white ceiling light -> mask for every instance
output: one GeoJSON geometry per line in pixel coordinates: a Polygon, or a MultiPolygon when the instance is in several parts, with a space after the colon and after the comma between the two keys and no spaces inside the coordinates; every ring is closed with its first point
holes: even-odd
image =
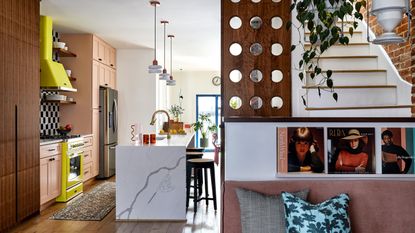
{"type": "Polygon", "coordinates": [[[170,39],[170,72],[171,74],[169,78],[166,83],[166,85],[171,86],[175,86],[176,84],[176,80],[173,79],[173,75],[172,58],[172,40],[174,37],[174,35],[168,35],[168,36],[170,39]]]}
{"type": "Polygon", "coordinates": [[[372,0],[372,7],[371,11],[367,10],[368,25],[367,29],[368,31],[367,38],[368,42],[371,42],[375,44],[383,44],[402,43],[408,40],[410,36],[411,20],[412,16],[411,16],[409,0],[372,0]],[[384,33],[372,41],[370,40],[369,33],[370,24],[369,15],[376,16],[378,23],[382,26],[384,33]],[[406,38],[399,36],[395,33],[395,28],[399,25],[403,18],[403,14],[407,15],[408,19],[408,29],[406,38]]]}
{"type": "Polygon", "coordinates": [[[163,37],[164,45],[164,60],[163,62],[164,68],[162,72],[159,76],[159,80],[168,80],[170,78],[170,74],[167,73],[166,64],[166,24],[168,24],[168,21],[164,20],[162,20],[161,23],[162,24],[164,25],[164,33],[163,37]]]}
{"type": "Polygon", "coordinates": [[[158,62],[156,58],[157,47],[156,46],[156,39],[157,33],[156,33],[157,9],[157,5],[161,5],[159,1],[151,0],[150,3],[153,7],[154,5],[154,59],[152,63],[148,68],[149,73],[161,73],[162,66],[158,65],[158,62]]]}

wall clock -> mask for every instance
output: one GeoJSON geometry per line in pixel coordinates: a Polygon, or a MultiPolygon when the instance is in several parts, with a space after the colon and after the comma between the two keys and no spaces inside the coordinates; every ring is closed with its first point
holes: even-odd
{"type": "Polygon", "coordinates": [[[221,85],[221,77],[217,76],[214,76],[212,79],[212,83],[214,86],[218,86],[221,85]]]}

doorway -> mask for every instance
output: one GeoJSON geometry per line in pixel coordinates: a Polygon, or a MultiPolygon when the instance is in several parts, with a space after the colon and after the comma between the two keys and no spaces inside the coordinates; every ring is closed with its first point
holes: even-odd
{"type": "MultiPolygon", "coordinates": [[[[219,128],[221,112],[221,106],[220,95],[214,94],[200,94],[196,95],[196,121],[197,121],[200,114],[209,114],[211,122],[216,125],[216,130],[218,134],[218,140],[220,140],[220,132],[219,128]]],[[[214,147],[211,138],[211,134],[209,134],[209,142],[208,147],[205,148],[205,151],[209,152],[213,152],[214,151],[214,147]]],[[[196,147],[200,147],[200,142],[199,138],[201,137],[199,130],[196,134],[195,141],[196,147]]]]}

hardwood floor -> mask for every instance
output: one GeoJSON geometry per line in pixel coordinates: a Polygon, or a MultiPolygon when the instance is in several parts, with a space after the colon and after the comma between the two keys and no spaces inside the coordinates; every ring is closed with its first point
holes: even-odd
{"type": "MultiPolygon", "coordinates": [[[[199,203],[196,215],[193,210],[193,204],[191,203],[188,209],[187,216],[187,222],[171,222],[151,221],[129,222],[115,222],[115,208],[101,221],[76,221],[54,220],[49,220],[49,217],[55,212],[65,207],[67,203],[56,203],[41,212],[40,215],[30,218],[11,230],[10,233],[49,233],[66,232],[93,233],[97,232],[102,233],[113,233],[111,232],[124,233],[134,232],[141,233],[220,233],[220,202],[218,199],[218,210],[214,211],[212,201],[207,208],[204,201],[199,203]]],[[[97,185],[105,181],[97,180],[93,180],[85,184],[84,192],[87,192],[97,185]]],[[[217,184],[216,182],[218,197],[220,197],[219,168],[217,165],[215,169],[217,184]]],[[[109,180],[115,181],[115,176],[109,180]]],[[[212,156],[208,153],[207,157],[212,156]]]]}

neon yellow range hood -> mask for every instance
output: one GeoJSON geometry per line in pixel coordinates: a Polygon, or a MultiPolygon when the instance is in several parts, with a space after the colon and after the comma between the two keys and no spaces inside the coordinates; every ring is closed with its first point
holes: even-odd
{"type": "Polygon", "coordinates": [[[41,16],[40,21],[40,66],[41,70],[40,81],[40,88],[44,90],[59,91],[67,91],[76,92],[77,90],[73,88],[70,82],[66,72],[62,64],[52,60],[52,19],[48,16],[41,16]]]}

